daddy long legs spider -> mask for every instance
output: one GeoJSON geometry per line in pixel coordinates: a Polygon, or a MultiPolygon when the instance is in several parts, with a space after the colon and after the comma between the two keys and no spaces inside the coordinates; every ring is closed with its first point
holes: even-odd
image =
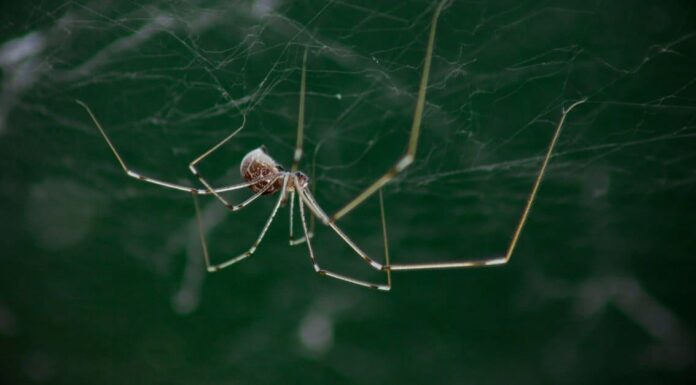
{"type": "Polygon", "coordinates": [[[319,274],[358,285],[381,290],[389,290],[391,286],[391,271],[407,270],[446,269],[502,265],[510,260],[527,219],[568,113],[586,100],[579,100],[563,110],[535,179],[519,220],[504,254],[491,258],[473,260],[398,264],[390,264],[382,188],[413,163],[417,151],[438,19],[447,0],[442,0],[436,7],[432,18],[409,138],[405,153],[380,177],[331,216],[326,214],[309,189],[309,178],[298,169],[303,154],[304,120],[306,85],[307,50],[304,51],[300,88],[296,144],[290,170],[285,170],[269,155],[263,146],[249,152],[242,160],[240,170],[246,182],[222,187],[213,187],[197,169],[199,164],[235,136],[246,124],[245,114],[241,126],[189,164],[189,169],[205,188],[184,186],[146,176],[129,169],[103,128],[87,105],[81,101],[77,101],[88,113],[123,169],[128,176],[166,188],[192,193],[206,266],[209,272],[215,272],[232,265],[252,255],[259,246],[281,205],[287,199],[290,203],[290,245],[306,243],[314,269],[319,274]],[[241,210],[261,196],[278,194],[276,202],[259,235],[247,251],[217,264],[212,264],[200,217],[197,195],[212,195],[231,211],[241,210]],[[363,260],[375,269],[385,273],[385,282],[377,284],[354,278],[324,269],[318,263],[312,244],[312,234],[307,226],[306,209],[323,224],[329,227],[363,260]],[[371,258],[336,224],[340,219],[360,205],[379,191],[380,209],[385,263],[380,263],[371,258]],[[220,193],[249,187],[254,195],[240,203],[234,204],[223,197],[220,193]],[[296,194],[298,198],[300,218],[304,236],[299,239],[293,239],[293,218],[296,194]]]}

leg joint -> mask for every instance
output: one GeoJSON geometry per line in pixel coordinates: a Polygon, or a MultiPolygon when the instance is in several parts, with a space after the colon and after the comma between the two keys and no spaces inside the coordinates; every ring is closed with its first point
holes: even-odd
{"type": "Polygon", "coordinates": [[[406,168],[412,163],[414,159],[412,155],[410,154],[406,154],[396,163],[393,169],[395,173],[399,173],[400,172],[406,168]]]}

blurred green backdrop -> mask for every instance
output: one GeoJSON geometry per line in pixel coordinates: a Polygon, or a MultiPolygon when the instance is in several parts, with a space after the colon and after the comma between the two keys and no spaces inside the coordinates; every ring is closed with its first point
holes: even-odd
{"type": "MultiPolygon", "coordinates": [[[[696,93],[696,7],[689,1],[585,2],[453,1],[440,17],[418,160],[384,191],[393,261],[435,261],[486,257],[504,252],[562,108],[583,97],[589,100],[570,114],[540,194],[510,265],[468,270],[395,273],[392,293],[379,293],[314,274],[305,246],[287,246],[288,213],[282,210],[254,257],[217,274],[205,274],[190,196],[127,178],[85,112],[74,101],[77,97],[90,105],[131,167],[147,175],[194,185],[186,164],[249,118],[245,130],[201,167],[219,185],[239,181],[238,164],[245,152],[264,143],[277,160],[289,166],[294,144],[302,51],[309,46],[305,172],[312,174],[317,197],[327,212],[334,212],[391,166],[405,149],[434,1],[365,2],[239,1],[120,2],[80,1],[4,2],[0,7],[0,228],[0,381],[4,384],[172,384],[369,383],[540,384],[684,383],[694,375],[694,297],[696,93]]],[[[243,251],[253,242],[274,201],[262,199],[240,213],[229,214],[215,200],[201,200],[211,251],[216,261],[243,251]]],[[[319,226],[315,242],[319,260],[329,268],[367,279],[382,280],[329,231],[319,226]]],[[[371,200],[340,222],[344,229],[377,260],[382,258],[377,200],[371,200]]]]}

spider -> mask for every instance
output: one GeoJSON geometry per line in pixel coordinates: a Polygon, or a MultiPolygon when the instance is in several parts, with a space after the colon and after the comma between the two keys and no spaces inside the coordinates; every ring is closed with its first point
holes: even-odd
{"type": "Polygon", "coordinates": [[[502,256],[476,260],[394,264],[390,263],[382,188],[410,165],[415,159],[422,120],[437,24],[441,11],[448,0],[443,0],[438,3],[432,18],[408,144],[405,152],[390,169],[330,217],[324,212],[308,187],[310,179],[298,169],[303,153],[303,137],[306,83],[307,49],[304,53],[300,86],[299,105],[296,144],[291,169],[287,171],[269,155],[263,145],[245,154],[240,166],[240,171],[246,182],[222,187],[213,187],[198,171],[198,164],[234,137],[246,124],[245,113],[241,126],[189,164],[189,169],[205,188],[190,187],[161,180],[137,173],[128,167],[89,107],[82,101],[77,101],[88,113],[123,169],[128,176],[166,188],[188,192],[192,194],[206,267],[209,272],[215,272],[241,261],[253,254],[263,239],[282,203],[289,200],[290,220],[290,245],[305,243],[316,273],[361,286],[386,291],[391,289],[391,271],[463,268],[506,264],[510,260],[534,201],[567,115],[577,105],[584,103],[586,99],[575,102],[563,110],[548,147],[511,240],[502,256]],[[278,198],[258,237],[247,251],[218,264],[212,264],[200,217],[197,195],[213,195],[229,210],[234,212],[242,209],[263,195],[277,194],[278,198]],[[386,274],[386,283],[373,283],[333,272],[319,266],[312,245],[312,232],[308,230],[305,208],[325,225],[329,227],[365,261],[373,268],[386,274]],[[380,263],[371,258],[337,226],[336,222],[377,192],[379,196],[385,264],[380,263]],[[223,197],[222,192],[250,188],[254,195],[240,203],[233,204],[223,197]],[[304,236],[298,239],[293,238],[293,218],[296,194],[298,196],[300,217],[304,236]]]}

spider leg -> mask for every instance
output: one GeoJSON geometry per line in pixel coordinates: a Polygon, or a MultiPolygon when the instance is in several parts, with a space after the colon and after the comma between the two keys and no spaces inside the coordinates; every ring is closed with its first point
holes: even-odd
{"type": "MultiPolygon", "coordinates": [[[[303,56],[303,61],[301,79],[300,93],[298,113],[296,144],[291,168],[291,172],[297,172],[299,168],[299,162],[301,161],[303,154],[303,140],[305,108],[306,86],[306,69],[308,50],[306,47],[303,56]]],[[[294,207],[295,191],[291,191],[290,196],[289,223],[289,244],[292,246],[304,243],[308,236],[310,239],[313,235],[314,226],[313,217],[311,217],[312,222],[311,229],[307,235],[298,239],[294,239],[293,229],[294,227],[294,207]]]]}
{"type": "MultiPolygon", "coordinates": [[[[391,271],[388,269],[378,269],[385,271],[387,278],[387,284],[377,284],[333,272],[320,267],[316,259],[311,242],[308,230],[304,207],[305,203],[313,211],[312,206],[303,199],[301,189],[298,189],[300,197],[300,215],[310,258],[312,261],[315,271],[321,275],[323,275],[346,282],[365,287],[385,291],[391,290],[391,271]]],[[[386,234],[386,228],[383,204],[381,207],[385,252],[385,258],[387,262],[387,267],[389,264],[389,258],[386,234]]],[[[342,237],[356,252],[365,258],[365,254],[361,251],[343,234],[342,237]]],[[[298,181],[295,186],[299,186],[298,181]]],[[[343,233],[338,232],[340,236],[343,233]]]]}
{"type": "MultiPolygon", "coordinates": [[[[289,176],[285,175],[283,181],[282,189],[278,199],[272,211],[254,244],[245,252],[224,262],[217,264],[211,264],[206,240],[202,223],[200,216],[200,210],[196,192],[192,193],[193,197],[202,248],[207,270],[209,272],[216,272],[240,261],[250,256],[256,251],[272,222],[280,206],[281,202],[286,190],[289,176]]],[[[245,205],[251,202],[264,192],[259,192],[243,203],[245,205]]]]}
{"type": "Polygon", "coordinates": [[[294,222],[293,216],[294,214],[294,209],[295,193],[293,190],[290,194],[289,220],[289,243],[292,247],[294,240],[293,228],[294,222]]]}
{"type": "Polygon", "coordinates": [[[280,176],[277,176],[272,179],[260,190],[241,203],[230,207],[231,212],[237,211],[243,208],[255,200],[260,196],[264,194],[268,189],[270,189],[280,176]]]}
{"type": "MultiPolygon", "coordinates": [[[[275,175],[269,175],[258,178],[251,181],[241,183],[223,188],[214,189],[199,172],[196,167],[197,164],[214,152],[231,139],[245,127],[246,119],[246,115],[243,115],[243,122],[237,129],[211,148],[195,159],[189,164],[189,169],[207,189],[196,191],[204,191],[204,194],[212,194],[226,206],[229,210],[234,211],[238,210],[238,205],[233,205],[219,194],[222,192],[239,189],[253,185],[260,181],[269,180],[275,177],[275,175]]],[[[270,182],[266,187],[270,186],[274,183],[270,182]]],[[[265,187],[263,191],[267,191],[265,187]]]]}
{"type": "Polygon", "coordinates": [[[537,194],[539,187],[544,176],[551,156],[560,134],[567,115],[572,109],[586,101],[585,98],[574,103],[564,110],[556,128],[534,183],[512,237],[504,255],[502,256],[478,260],[426,263],[404,264],[393,264],[388,268],[393,271],[398,270],[450,269],[448,268],[462,268],[486,266],[506,264],[510,260],[537,194]]]}
{"type": "Polygon", "coordinates": [[[432,18],[427,47],[423,65],[423,69],[419,86],[410,135],[409,142],[405,153],[388,171],[352,200],[330,217],[331,222],[335,222],[347,214],[391,180],[410,165],[415,158],[418,142],[424,107],[434,43],[439,16],[444,6],[449,0],[442,0],[437,6],[432,18]]]}
{"type": "MultiPolygon", "coordinates": [[[[350,212],[382,187],[393,179],[413,162],[417,149],[425,102],[429,74],[438,20],[441,12],[448,0],[441,0],[437,6],[432,18],[430,31],[422,71],[408,144],[404,155],[384,174],[329,218],[323,213],[311,196],[305,192],[301,195],[315,214],[326,224],[333,227],[336,232],[367,261],[376,268],[379,264],[370,260],[335,226],[335,222],[350,212]]],[[[514,231],[512,239],[503,256],[473,261],[447,262],[412,264],[396,264],[381,267],[384,270],[410,270],[460,268],[481,266],[498,265],[507,263],[512,255],[533,203],[550,158],[560,133],[567,114],[576,106],[585,102],[584,99],[573,104],[563,112],[529,196],[520,219],[514,231]]]]}
{"type": "Polygon", "coordinates": [[[206,189],[199,189],[169,182],[143,175],[134,171],[128,167],[118,152],[103,128],[87,104],[79,100],[75,101],[83,107],[90,116],[93,122],[98,129],[112,151],[121,166],[127,175],[139,180],[163,187],[186,192],[194,192],[201,195],[234,190],[246,187],[257,182],[232,185],[219,188],[215,188],[210,191],[206,189]]]}
{"type": "Polygon", "coordinates": [[[294,246],[302,243],[306,241],[307,237],[312,238],[313,236],[313,229],[310,230],[307,236],[304,236],[298,239],[294,239],[294,207],[295,193],[293,190],[290,194],[289,220],[289,245],[294,246]]]}
{"type": "Polygon", "coordinates": [[[298,171],[299,167],[299,163],[303,154],[303,135],[304,123],[305,107],[306,85],[306,70],[307,56],[308,52],[306,47],[305,49],[303,57],[303,62],[301,80],[300,95],[298,117],[297,134],[296,145],[293,157],[293,161],[291,169],[292,173],[298,171]]]}
{"type": "MultiPolygon", "coordinates": [[[[321,220],[326,225],[332,228],[339,236],[346,243],[366,262],[371,266],[377,270],[385,270],[385,266],[372,259],[349,238],[334,222],[330,221],[328,217],[318,204],[310,192],[303,188],[299,188],[298,191],[301,201],[309,207],[311,212],[321,220]]],[[[380,200],[381,204],[384,201],[380,200]]]]}

